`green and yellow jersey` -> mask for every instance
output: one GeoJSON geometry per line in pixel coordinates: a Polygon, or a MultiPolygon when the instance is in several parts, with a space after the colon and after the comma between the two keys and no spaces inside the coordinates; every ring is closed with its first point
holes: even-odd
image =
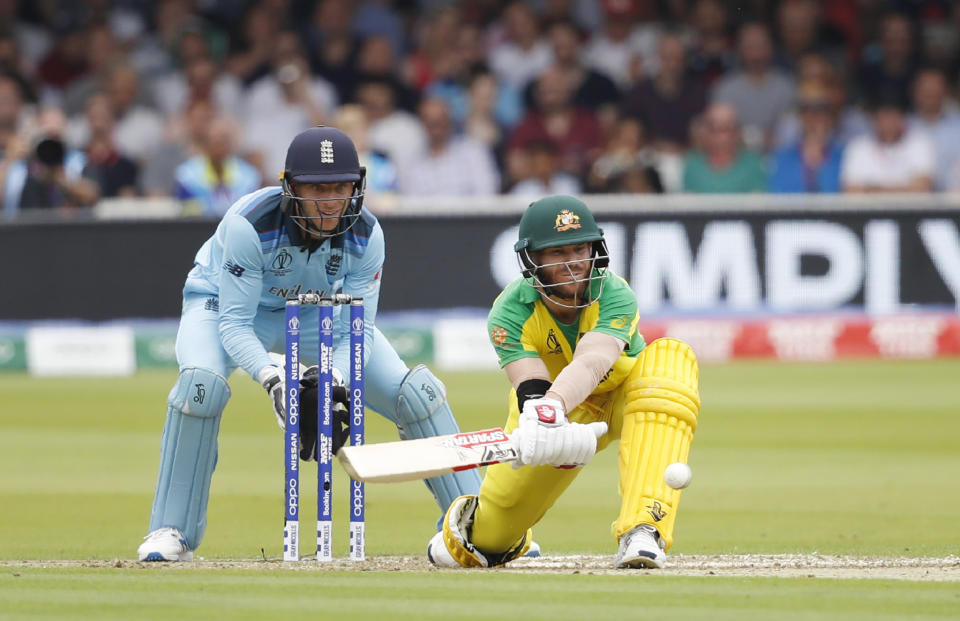
{"type": "Polygon", "coordinates": [[[539,291],[527,279],[519,278],[506,287],[496,299],[488,317],[488,333],[498,357],[501,368],[513,361],[527,357],[540,357],[545,364],[552,380],[572,361],[574,351],[581,337],[588,332],[595,331],[613,336],[627,343],[623,353],[592,394],[608,392],[619,386],[631,371],[639,354],[645,347],[644,339],[637,330],[638,316],[636,297],[625,280],[608,270],[599,299],[581,310],[577,321],[568,325],[556,320],[542,301],[539,291]]]}

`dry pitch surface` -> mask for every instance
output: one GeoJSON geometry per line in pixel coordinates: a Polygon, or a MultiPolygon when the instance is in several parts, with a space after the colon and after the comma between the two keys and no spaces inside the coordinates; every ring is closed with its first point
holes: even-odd
{"type": "MultiPolygon", "coordinates": [[[[799,555],[677,555],[669,557],[667,569],[659,570],[619,570],[612,567],[613,557],[600,555],[547,556],[533,559],[520,559],[505,567],[488,570],[507,573],[602,574],[646,573],[665,576],[700,576],[857,579],[891,579],[913,581],[947,581],[960,582],[960,556],[949,556],[940,558],[920,557],[872,557],[799,555]]],[[[307,559],[300,563],[286,563],[276,560],[198,560],[188,563],[142,563],[126,560],[0,561],[0,567],[11,569],[22,568],[112,568],[178,570],[206,569],[321,571],[394,571],[417,572],[460,571],[435,569],[424,557],[383,556],[356,563],[342,558],[323,565],[307,559]]]]}

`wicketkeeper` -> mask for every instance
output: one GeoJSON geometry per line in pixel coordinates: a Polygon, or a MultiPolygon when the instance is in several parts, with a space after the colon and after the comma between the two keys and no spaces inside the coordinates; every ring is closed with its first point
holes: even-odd
{"type": "MultiPolygon", "coordinates": [[[[351,138],[336,128],[320,126],[299,133],[289,146],[280,186],[266,187],[241,198],[227,212],[213,236],[199,249],[184,286],[182,315],[175,347],[180,373],[168,397],[157,486],[147,535],[137,551],[140,561],[190,560],[204,535],[211,478],[217,461],[217,441],[221,417],[231,393],[226,379],[239,366],[266,389],[281,428],[284,423],[284,375],[269,353],[283,351],[286,298],[303,293],[329,294],[340,292],[364,299],[366,395],[368,406],[396,424],[402,438],[418,438],[459,432],[441,382],[423,365],[409,369],[375,325],[384,259],[384,234],[375,216],[363,207],[366,174],[351,138]]],[[[476,494],[481,480],[475,472],[464,472],[426,480],[441,510],[462,494],[476,494]]],[[[301,361],[316,364],[319,308],[313,306],[301,310],[301,361]]],[[[349,313],[335,309],[334,372],[341,377],[348,376],[349,313]]],[[[316,441],[315,417],[304,416],[302,458],[314,458],[316,441]]],[[[307,374],[303,382],[308,390],[303,399],[316,398],[316,375],[307,374]]]]}
{"type": "Polygon", "coordinates": [[[489,466],[478,495],[467,494],[455,500],[445,515],[443,527],[428,544],[428,555],[433,564],[444,567],[486,567],[504,564],[523,554],[531,538],[531,530],[597,452],[619,438],[619,469],[620,511],[611,532],[619,544],[616,566],[663,568],[671,543],[681,492],[667,487],[662,476],[667,465],[686,461],[699,416],[698,363],[691,348],[679,340],[664,338],[647,345],[637,330],[637,300],[627,283],[608,269],[609,257],[603,235],[586,204],[570,196],[552,196],[533,202],[521,218],[516,249],[523,276],[507,286],[495,301],[488,319],[489,337],[513,387],[509,398],[510,410],[505,427],[519,452],[519,462],[489,466]]]}

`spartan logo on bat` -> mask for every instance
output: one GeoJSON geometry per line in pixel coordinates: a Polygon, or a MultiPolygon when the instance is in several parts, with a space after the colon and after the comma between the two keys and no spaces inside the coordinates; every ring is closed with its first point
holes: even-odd
{"type": "Polygon", "coordinates": [[[473,432],[468,432],[457,434],[449,438],[444,439],[441,444],[443,446],[468,449],[480,446],[493,444],[507,440],[507,437],[503,430],[498,428],[491,429],[473,432]]]}
{"type": "Polygon", "coordinates": [[[562,354],[562,348],[554,330],[550,328],[547,336],[546,345],[549,354],[562,354]]]}
{"type": "Polygon", "coordinates": [[[655,501],[651,504],[646,507],[649,513],[654,520],[654,521],[658,522],[665,518],[667,514],[663,509],[659,501],[655,501]]]}

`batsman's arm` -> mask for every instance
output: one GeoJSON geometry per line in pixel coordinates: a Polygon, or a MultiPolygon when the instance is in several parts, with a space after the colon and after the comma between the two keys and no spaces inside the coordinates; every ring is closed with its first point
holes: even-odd
{"type": "Polygon", "coordinates": [[[221,341],[227,353],[246,371],[255,379],[265,367],[274,364],[266,350],[257,338],[253,326],[262,290],[263,259],[258,236],[252,225],[243,216],[231,215],[224,220],[223,260],[220,269],[220,303],[219,330],[221,341]]]}
{"type": "Polygon", "coordinates": [[[571,362],[559,373],[544,396],[548,398],[556,399],[562,402],[567,413],[584,401],[597,387],[622,353],[626,343],[620,339],[600,332],[592,331],[584,335],[578,343],[571,362]]]}

